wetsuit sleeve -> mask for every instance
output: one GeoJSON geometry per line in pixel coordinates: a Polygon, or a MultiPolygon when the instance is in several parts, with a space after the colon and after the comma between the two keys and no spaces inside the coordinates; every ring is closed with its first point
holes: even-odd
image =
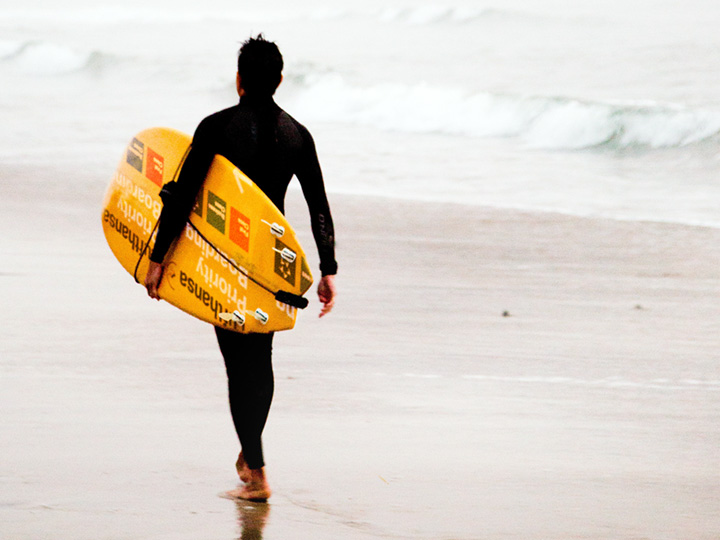
{"type": "Polygon", "coordinates": [[[335,249],[334,226],[325,189],[323,178],[314,142],[308,130],[302,126],[298,126],[303,140],[302,150],[296,174],[301,186],[310,214],[312,231],[318,250],[320,261],[320,268],[322,275],[333,275],[337,273],[337,263],[335,259],[335,249]]]}
{"type": "Polygon", "coordinates": [[[194,135],[191,149],[183,165],[176,184],[170,195],[165,200],[159,219],[159,224],[155,244],[149,259],[154,262],[162,263],[171,245],[183,230],[194,205],[199,191],[203,183],[213,159],[211,132],[204,121],[198,127],[194,135]]]}

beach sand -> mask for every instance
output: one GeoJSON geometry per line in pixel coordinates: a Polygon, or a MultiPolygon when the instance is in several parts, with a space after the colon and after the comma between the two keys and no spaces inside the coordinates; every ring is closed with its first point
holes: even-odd
{"type": "MultiPolygon", "coordinates": [[[[337,229],[340,292],[335,312],[320,321],[315,297],[293,331],[277,335],[275,343],[275,397],[264,439],[269,478],[275,494],[268,505],[236,504],[217,495],[236,486],[233,465],[238,449],[227,406],[224,370],[210,327],[163,303],[152,302],[115,261],[103,239],[99,210],[104,187],[92,181],[61,182],[64,171],[4,167],[1,185],[0,311],[0,536],[5,540],[56,539],[373,539],[670,539],[717,540],[720,536],[720,230],[669,224],[619,221],[343,195],[330,196],[337,229]]],[[[306,214],[299,191],[289,193],[288,214],[318,268],[306,214]]]]}

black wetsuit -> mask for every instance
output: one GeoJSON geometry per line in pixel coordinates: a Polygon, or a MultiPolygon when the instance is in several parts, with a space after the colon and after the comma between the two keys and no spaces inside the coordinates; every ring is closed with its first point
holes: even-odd
{"type": "MultiPolygon", "coordinates": [[[[271,98],[259,100],[245,95],[237,105],[209,116],[200,123],[194,135],[191,149],[181,171],[172,196],[166,200],[162,211],[155,245],[150,260],[162,262],[171,244],[184,227],[213,158],[217,154],[225,156],[253,180],[280,210],[284,212],[284,197],[293,175],[297,176],[309,208],[313,233],[320,257],[321,275],[334,275],[338,269],[334,254],[334,229],[314,142],[308,130],[277,106],[271,98]]],[[[261,436],[271,404],[274,386],[271,356],[273,334],[240,334],[215,326],[218,342],[226,365],[231,413],[247,465],[253,469],[264,466],[261,436]]]]}

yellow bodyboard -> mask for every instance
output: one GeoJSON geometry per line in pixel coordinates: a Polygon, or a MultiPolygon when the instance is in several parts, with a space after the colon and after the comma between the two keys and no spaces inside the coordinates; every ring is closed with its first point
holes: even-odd
{"type": "MultiPolygon", "coordinates": [[[[302,297],[312,284],[312,276],[303,250],[283,215],[257,186],[227,159],[219,155],[214,158],[187,224],[165,258],[166,269],[159,291],[161,298],[182,310],[206,322],[242,333],[264,333],[294,328],[298,309],[275,298],[279,291],[302,297]]],[[[176,178],[191,144],[191,137],[170,128],[151,128],[136,135],[127,148],[108,188],[103,205],[102,220],[104,233],[111,250],[121,264],[140,284],[144,283],[162,204],[159,193],[163,186],[176,178]]]]}

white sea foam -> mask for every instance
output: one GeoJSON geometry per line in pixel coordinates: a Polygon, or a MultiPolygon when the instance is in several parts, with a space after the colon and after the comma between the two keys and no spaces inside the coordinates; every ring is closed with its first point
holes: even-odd
{"type": "Polygon", "coordinates": [[[0,60],[10,58],[14,56],[19,52],[23,45],[23,43],[19,41],[0,41],[0,60]]]}
{"type": "Polygon", "coordinates": [[[0,58],[18,69],[24,73],[34,75],[58,75],[78,71],[88,66],[93,56],[93,51],[79,51],[69,47],[53,43],[41,41],[32,41],[24,43],[14,43],[8,42],[5,46],[0,45],[0,58]]]}
{"type": "Polygon", "coordinates": [[[428,85],[379,84],[363,87],[350,85],[338,74],[309,75],[301,78],[292,104],[306,117],[321,121],[341,120],[362,125],[413,133],[437,133],[478,137],[518,137],[531,147],[551,149],[579,149],[608,145],[618,148],[636,147],[659,148],[679,147],[709,139],[720,134],[720,111],[693,110],[680,106],[657,104],[610,103],[586,102],[568,97],[504,95],[481,92],[471,93],[458,88],[428,85]]]}

